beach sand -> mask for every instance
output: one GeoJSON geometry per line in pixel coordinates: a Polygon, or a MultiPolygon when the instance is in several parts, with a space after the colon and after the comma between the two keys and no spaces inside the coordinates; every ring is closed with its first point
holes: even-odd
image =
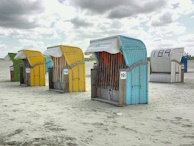
{"type": "Polygon", "coordinates": [[[10,75],[9,66],[13,63],[0,60],[0,145],[54,145],[58,146],[62,145],[69,146],[126,146],[135,145],[140,146],[151,145],[155,146],[164,145],[183,145],[194,146],[194,61],[188,61],[188,73],[185,73],[185,83],[149,83],[149,104],[136,105],[132,105],[124,107],[117,107],[96,101],[91,101],[90,76],[90,70],[92,67],[94,62],[86,62],[86,83],[87,91],[78,93],[67,93],[63,94],[52,91],[48,91],[48,75],[46,76],[47,80],[46,86],[42,87],[21,87],[18,82],[10,82],[10,75]]]}

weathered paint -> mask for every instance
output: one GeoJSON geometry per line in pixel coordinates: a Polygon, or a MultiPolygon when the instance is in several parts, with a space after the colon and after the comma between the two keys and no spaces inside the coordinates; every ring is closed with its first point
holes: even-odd
{"type": "Polygon", "coordinates": [[[20,68],[23,64],[22,60],[21,59],[15,60],[14,57],[15,57],[17,53],[8,53],[8,55],[10,59],[13,63],[13,67],[14,69],[12,75],[13,80],[11,79],[13,81],[20,81],[20,68]]]}
{"type": "MultiPolygon", "coordinates": [[[[59,46],[60,48],[61,49],[63,56],[61,56],[65,59],[66,65],[62,67],[64,67],[68,68],[68,76],[69,82],[68,80],[69,85],[68,86],[69,90],[67,91],[71,92],[75,92],[84,91],[86,90],[85,81],[85,69],[84,58],[82,50],[80,48],[71,46],[65,46],[61,45],[59,46]]],[[[54,64],[54,58],[56,57],[51,57],[54,64]]],[[[47,48],[49,49],[50,48],[54,48],[52,47],[47,48]]],[[[54,47],[58,47],[58,46],[54,46],[54,47]]],[[[55,63],[54,66],[52,67],[55,67],[55,63]]]]}
{"type": "Polygon", "coordinates": [[[184,72],[187,72],[187,56],[183,56],[181,60],[181,63],[185,64],[184,65],[184,72]]]}
{"type": "Polygon", "coordinates": [[[80,62],[84,62],[84,57],[83,52],[80,48],[76,47],[68,46],[63,46],[61,45],[60,47],[63,54],[67,62],[67,64],[69,67],[69,92],[73,92],[84,91],[86,90],[85,83],[85,64],[81,64],[75,65],[75,64],[80,62]]]}
{"type": "MultiPolygon", "coordinates": [[[[148,66],[147,64],[143,65],[144,64],[137,66],[132,70],[127,72],[126,93],[126,104],[128,105],[133,104],[148,103],[148,66]]],[[[121,44],[121,49],[123,53],[126,64],[129,68],[133,65],[139,62],[146,61],[147,61],[147,53],[146,48],[143,42],[139,40],[122,36],[120,36],[121,44]]]]}
{"type": "Polygon", "coordinates": [[[23,50],[23,51],[26,56],[26,58],[30,66],[30,86],[45,86],[45,59],[41,52],[37,51],[29,50],[23,50]]]}
{"type": "MultiPolygon", "coordinates": [[[[98,77],[96,82],[96,86],[91,87],[91,92],[95,92],[97,87],[97,97],[93,96],[92,95],[92,99],[116,105],[118,105],[144,104],[148,103],[148,69],[147,54],[146,47],[142,41],[136,39],[123,36],[114,36],[107,39],[113,38],[117,38],[121,48],[119,53],[115,54],[108,54],[105,49],[103,52],[94,52],[98,63],[97,69],[98,67],[98,77]],[[114,91],[115,95],[110,94],[114,91]],[[115,98],[109,98],[110,95],[115,98]],[[124,72],[128,75],[126,77],[124,72]]],[[[102,38],[98,40],[103,40],[102,38]]],[[[107,38],[103,39],[106,40],[107,38]]]]}
{"type": "Polygon", "coordinates": [[[48,72],[48,69],[52,67],[53,67],[53,62],[51,58],[49,57],[45,57],[45,64],[46,72],[48,72]]]}

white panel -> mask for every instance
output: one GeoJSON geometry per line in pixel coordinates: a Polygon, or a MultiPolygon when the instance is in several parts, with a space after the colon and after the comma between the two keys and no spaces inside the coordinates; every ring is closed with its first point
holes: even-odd
{"type": "MultiPolygon", "coordinates": [[[[179,65],[179,82],[181,82],[181,76],[182,76],[182,73],[181,70],[182,70],[182,65],[179,65]]],[[[184,70],[184,69],[183,70],[184,70]]],[[[184,72],[184,71],[183,71],[184,72]]]]}
{"type": "Polygon", "coordinates": [[[148,81],[150,81],[150,62],[148,60],[148,81]]]}
{"type": "Polygon", "coordinates": [[[10,61],[10,58],[8,54],[3,58],[7,61],[10,61]]]}
{"type": "Polygon", "coordinates": [[[184,48],[175,48],[173,49],[172,50],[170,56],[171,61],[175,61],[180,63],[183,55],[184,53],[184,48]]]}
{"type": "Polygon", "coordinates": [[[169,74],[156,74],[152,73],[150,76],[150,81],[153,82],[171,82],[171,75],[169,74]]]}
{"type": "Polygon", "coordinates": [[[171,72],[171,62],[174,61],[180,63],[182,56],[184,52],[184,48],[174,48],[172,49],[164,49],[154,50],[151,52],[151,56],[150,60],[151,62],[152,72],[156,72],[169,73],[171,72]]]}
{"type": "Polygon", "coordinates": [[[164,72],[162,73],[166,72],[164,73],[170,73],[171,71],[171,65],[170,58],[155,58],[155,57],[151,59],[151,62],[152,72],[164,72]]]}
{"type": "Polygon", "coordinates": [[[181,65],[179,64],[178,63],[179,67],[179,81],[177,82],[181,82],[181,65]]]}
{"type": "Polygon", "coordinates": [[[175,82],[176,81],[175,72],[175,62],[171,62],[171,82],[175,82]]]}
{"type": "Polygon", "coordinates": [[[167,54],[165,49],[160,49],[162,50],[156,50],[152,51],[150,61],[152,69],[152,72],[156,72],[169,73],[171,72],[171,65],[170,56],[168,52],[167,54]]]}
{"type": "Polygon", "coordinates": [[[26,59],[26,56],[23,51],[19,51],[15,57],[13,58],[16,59],[26,59]]]}
{"type": "Polygon", "coordinates": [[[88,54],[86,53],[99,52],[103,52],[103,51],[107,52],[111,54],[115,54],[120,52],[119,41],[118,43],[118,38],[111,38],[107,39],[94,41],[92,41],[87,49],[86,49],[85,53],[88,54]]]}
{"type": "Polygon", "coordinates": [[[43,55],[46,56],[51,57],[49,56],[57,57],[61,57],[62,56],[62,52],[59,46],[56,47],[50,48],[49,48],[45,51],[44,51],[43,55]]]}

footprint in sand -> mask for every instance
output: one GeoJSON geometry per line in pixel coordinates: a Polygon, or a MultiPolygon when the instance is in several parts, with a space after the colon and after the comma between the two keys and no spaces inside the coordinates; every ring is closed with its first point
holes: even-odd
{"type": "Polygon", "coordinates": [[[0,139],[0,146],[1,144],[6,145],[18,145],[22,142],[13,141],[9,141],[8,138],[12,137],[21,133],[22,133],[23,129],[16,129],[16,130],[4,136],[1,136],[0,139]]]}
{"type": "Polygon", "coordinates": [[[161,130],[155,130],[155,132],[159,133],[163,131],[161,130]]]}
{"type": "Polygon", "coordinates": [[[53,122],[47,122],[44,124],[45,128],[46,128],[52,131],[67,131],[67,129],[66,129],[54,124],[53,122]]]}
{"type": "Polygon", "coordinates": [[[187,127],[185,128],[189,127],[187,128],[193,127],[191,124],[182,124],[181,128],[182,127],[187,127]]]}
{"type": "Polygon", "coordinates": [[[182,118],[180,117],[173,117],[178,120],[182,120],[182,118]]]}
{"type": "Polygon", "coordinates": [[[89,133],[92,133],[94,131],[92,130],[88,130],[89,133]]]}
{"type": "Polygon", "coordinates": [[[194,139],[194,135],[190,136],[185,136],[187,135],[181,137],[185,138],[194,139]]]}
{"type": "Polygon", "coordinates": [[[67,142],[66,141],[67,146],[79,146],[75,143],[76,139],[77,138],[73,137],[67,136],[69,137],[65,137],[65,139],[67,142]]]}
{"type": "Polygon", "coordinates": [[[75,143],[70,142],[66,143],[67,145],[68,146],[79,146],[75,143]]]}
{"type": "Polygon", "coordinates": [[[93,123],[92,125],[97,126],[104,126],[104,124],[103,123],[95,122],[97,123],[93,123]]]}

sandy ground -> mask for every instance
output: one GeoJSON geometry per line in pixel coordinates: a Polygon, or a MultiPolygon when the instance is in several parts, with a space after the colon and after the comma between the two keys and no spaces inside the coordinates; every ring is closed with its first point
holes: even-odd
{"type": "Polygon", "coordinates": [[[86,62],[86,76],[87,92],[61,94],[56,92],[48,91],[48,82],[46,87],[21,87],[18,82],[14,83],[10,82],[9,67],[12,63],[0,60],[0,145],[46,145],[89,146],[108,146],[151,145],[155,146],[164,145],[185,145],[189,146],[194,145],[194,61],[189,61],[188,68],[189,68],[188,73],[185,74],[185,83],[165,84],[167,83],[149,83],[149,104],[145,105],[135,105],[124,107],[116,107],[111,105],[90,100],[90,69],[93,65],[93,62],[86,62]],[[117,113],[122,113],[122,115],[118,117],[117,113]]]}

